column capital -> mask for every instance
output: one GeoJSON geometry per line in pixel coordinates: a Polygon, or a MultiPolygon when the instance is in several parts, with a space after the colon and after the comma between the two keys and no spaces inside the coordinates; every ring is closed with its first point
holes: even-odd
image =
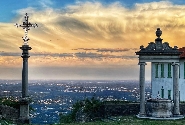
{"type": "Polygon", "coordinates": [[[18,47],[22,50],[31,50],[32,48],[28,45],[23,45],[20,47],[18,47]]]}
{"type": "Polygon", "coordinates": [[[172,62],[172,66],[179,65],[181,64],[178,62],[172,62]]]}
{"type": "Polygon", "coordinates": [[[24,59],[28,59],[30,57],[29,54],[29,50],[33,49],[28,45],[22,45],[22,47],[18,47],[24,52],[22,52],[22,56],[20,56],[24,59]]]}
{"type": "Polygon", "coordinates": [[[139,62],[138,65],[147,65],[147,63],[145,62],[139,62]]]}

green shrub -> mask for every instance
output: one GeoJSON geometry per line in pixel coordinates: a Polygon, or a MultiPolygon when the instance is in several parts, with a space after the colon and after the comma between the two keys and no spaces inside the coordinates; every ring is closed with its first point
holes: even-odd
{"type": "Polygon", "coordinates": [[[12,98],[0,98],[0,105],[6,105],[14,108],[19,109],[19,102],[12,98]]]}
{"type": "Polygon", "coordinates": [[[66,115],[60,114],[60,122],[63,123],[69,123],[76,122],[77,120],[78,115],[84,114],[88,117],[88,121],[93,121],[101,118],[102,117],[101,113],[102,114],[100,109],[102,105],[102,102],[101,101],[96,99],[93,96],[91,99],[87,99],[79,101],[77,101],[77,102],[73,104],[71,113],[66,115]]]}

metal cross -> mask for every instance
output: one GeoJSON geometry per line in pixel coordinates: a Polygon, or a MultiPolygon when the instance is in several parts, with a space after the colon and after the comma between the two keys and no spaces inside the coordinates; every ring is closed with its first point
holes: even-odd
{"type": "Polygon", "coordinates": [[[29,17],[27,13],[25,15],[25,20],[22,25],[20,25],[16,23],[15,25],[18,29],[18,27],[23,27],[24,31],[25,29],[25,33],[24,37],[22,37],[24,41],[24,45],[28,45],[28,40],[30,40],[28,37],[28,30],[30,30],[30,27],[34,27],[34,28],[39,26],[35,23],[36,24],[31,24],[28,20],[29,17]]]}

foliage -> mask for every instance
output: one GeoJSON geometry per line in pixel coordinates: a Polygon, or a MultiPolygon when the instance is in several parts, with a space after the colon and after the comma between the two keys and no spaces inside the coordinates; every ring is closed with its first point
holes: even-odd
{"type": "Polygon", "coordinates": [[[88,99],[88,98],[84,100],[78,101],[74,104],[73,103],[73,107],[71,113],[66,115],[60,114],[60,122],[63,123],[69,123],[76,122],[78,118],[79,117],[80,117],[79,115],[85,114],[86,118],[90,119],[87,121],[92,121],[96,120],[100,118],[102,113],[99,111],[101,111],[100,109],[102,104],[103,103],[93,97],[90,99],[88,99]]]}
{"type": "Polygon", "coordinates": [[[6,105],[14,108],[19,109],[19,102],[16,100],[12,98],[0,98],[0,105],[6,105]]]}
{"type": "MultiPolygon", "coordinates": [[[[19,109],[20,107],[19,101],[12,97],[8,97],[10,98],[0,98],[0,105],[4,105],[9,106],[14,108],[19,109]]],[[[34,112],[34,108],[33,107],[29,105],[29,110],[30,112],[34,112]]],[[[32,102],[31,98],[29,101],[30,102],[32,102]]]]}
{"type": "Polygon", "coordinates": [[[7,121],[3,119],[4,120],[0,120],[0,124],[5,125],[10,125],[12,123],[8,121],[7,121]]]}
{"type": "Polygon", "coordinates": [[[100,100],[97,100],[93,97],[92,96],[91,100],[87,99],[85,101],[84,110],[85,114],[86,112],[87,114],[92,121],[93,119],[93,121],[102,117],[103,117],[102,114],[101,110],[100,109],[102,105],[102,102],[98,101],[100,100]]]}

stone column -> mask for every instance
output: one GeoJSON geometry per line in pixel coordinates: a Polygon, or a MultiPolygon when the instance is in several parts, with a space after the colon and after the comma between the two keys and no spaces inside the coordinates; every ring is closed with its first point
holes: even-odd
{"type": "Polygon", "coordinates": [[[23,46],[19,48],[23,50],[21,58],[22,57],[23,58],[23,62],[22,75],[22,98],[28,97],[28,58],[30,57],[29,54],[28,50],[31,50],[33,48],[29,47],[29,45],[21,45],[23,46]]]}
{"type": "Polygon", "coordinates": [[[175,116],[179,116],[180,115],[179,102],[179,63],[175,63],[171,64],[173,65],[173,99],[174,103],[173,114],[175,116]]]}
{"type": "Polygon", "coordinates": [[[146,116],[145,107],[145,67],[146,63],[145,62],[141,62],[137,65],[140,65],[140,76],[139,74],[140,78],[139,76],[140,91],[140,108],[139,117],[145,117],[146,116]]]}
{"type": "Polygon", "coordinates": [[[20,101],[20,107],[19,122],[21,124],[26,124],[24,123],[28,124],[30,123],[29,116],[29,100],[28,96],[29,98],[28,91],[28,59],[30,56],[29,57],[29,52],[27,52],[33,48],[29,47],[29,45],[21,45],[23,46],[19,48],[23,51],[22,54],[23,61],[22,76],[22,97],[20,101]]]}

